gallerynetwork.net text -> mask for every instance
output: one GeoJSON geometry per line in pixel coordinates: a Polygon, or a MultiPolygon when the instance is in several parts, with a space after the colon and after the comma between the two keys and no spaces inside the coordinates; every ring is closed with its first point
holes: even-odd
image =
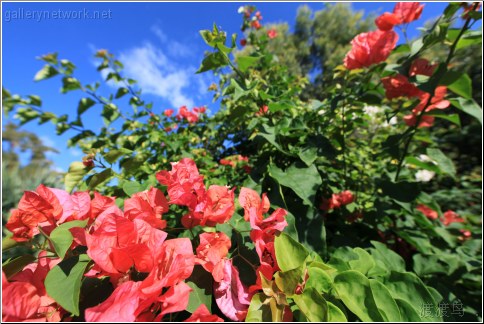
{"type": "Polygon", "coordinates": [[[22,8],[19,8],[15,10],[4,10],[4,22],[9,22],[13,20],[21,20],[26,19],[31,20],[35,20],[39,22],[43,20],[56,19],[63,19],[67,20],[72,19],[87,19],[85,20],[94,19],[112,19],[112,12],[110,9],[106,10],[90,10],[86,9],[76,10],[26,10],[22,8]]]}

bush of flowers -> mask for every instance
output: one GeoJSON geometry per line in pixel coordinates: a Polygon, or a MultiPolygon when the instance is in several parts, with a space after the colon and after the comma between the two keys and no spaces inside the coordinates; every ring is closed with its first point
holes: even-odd
{"type": "Polygon", "coordinates": [[[206,106],[159,110],[154,104],[145,102],[135,80],[123,75],[123,64],[105,49],[97,51],[98,70],[106,73],[106,79],[120,87],[106,97],[100,83],[84,84],[75,77],[75,65],[54,53],[41,56],[46,65],[35,75],[35,81],[62,76],[62,92],[81,92],[76,117],[46,112],[38,95],[22,97],[3,90],[2,99],[6,114],[14,111],[21,124],[35,120],[54,123],[58,133],[75,132],[68,145],[81,147],[86,154],[82,161],[73,162],[65,176],[65,190],[40,185],[35,191],[26,191],[4,226],[11,234],[3,240],[3,253],[20,244],[32,250],[28,255],[11,255],[2,265],[2,320],[7,321],[410,321],[476,320],[481,318],[482,259],[480,175],[456,168],[441,134],[460,133],[462,116],[473,118],[469,123],[482,123],[482,109],[473,98],[471,79],[453,66],[455,54],[470,46],[481,46],[481,33],[471,28],[481,18],[480,3],[450,3],[442,15],[418,39],[397,46],[398,34],[394,31],[418,20],[425,6],[417,2],[403,2],[375,19],[375,30],[354,36],[349,50],[318,100],[307,100],[301,95],[310,81],[288,72],[273,50],[283,31],[263,24],[262,14],[253,6],[241,6],[243,38],[239,41],[217,27],[199,32],[209,49],[197,73],[214,72],[220,79],[208,89],[222,102],[220,111],[209,117],[206,106]],[[86,127],[82,117],[99,115],[91,108],[100,107],[105,126],[97,132],[86,127]],[[434,62],[424,56],[434,46],[446,46],[447,54],[444,61],[434,62]],[[133,112],[119,107],[128,103],[133,112]],[[437,189],[427,184],[432,177],[437,189]]]}

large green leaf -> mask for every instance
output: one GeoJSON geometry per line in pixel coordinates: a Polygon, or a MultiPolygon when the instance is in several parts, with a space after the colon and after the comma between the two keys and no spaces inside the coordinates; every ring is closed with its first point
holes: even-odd
{"type": "Polygon", "coordinates": [[[465,73],[460,72],[456,71],[448,71],[441,80],[441,84],[446,86],[452,91],[457,94],[466,99],[472,99],[472,81],[469,76],[465,73]]]}
{"type": "Polygon", "coordinates": [[[89,167],[88,169],[82,162],[72,162],[69,167],[69,169],[65,177],[65,189],[67,192],[71,192],[78,184],[89,171],[89,167]]]}
{"type": "Polygon", "coordinates": [[[374,279],[370,279],[370,287],[377,306],[385,322],[401,322],[401,316],[397,304],[391,295],[388,289],[380,282],[374,279]]]}
{"type": "Polygon", "coordinates": [[[358,259],[356,260],[351,260],[347,262],[350,266],[352,270],[355,270],[360,272],[365,275],[367,275],[370,270],[375,266],[375,263],[372,257],[369,253],[364,250],[360,248],[354,248],[353,251],[358,255],[358,259]]]}
{"type": "Polygon", "coordinates": [[[60,225],[53,230],[50,235],[50,240],[54,246],[56,253],[60,258],[64,258],[67,251],[71,245],[73,241],[73,236],[69,230],[70,228],[79,227],[83,228],[87,225],[87,220],[78,220],[74,221],[71,221],[60,225]]]}
{"type": "Polygon", "coordinates": [[[269,167],[269,175],[273,178],[280,184],[291,189],[303,200],[304,204],[311,206],[313,205],[317,190],[322,183],[321,177],[315,165],[308,167],[295,163],[284,171],[272,164],[269,167]]]}
{"type": "Polygon", "coordinates": [[[133,151],[125,148],[118,148],[120,149],[115,149],[111,150],[105,154],[104,153],[104,158],[107,162],[112,164],[112,163],[116,162],[119,158],[125,155],[130,155],[132,152],[133,151]]]}
{"type": "Polygon", "coordinates": [[[324,322],[328,320],[328,307],[325,299],[313,288],[307,287],[301,295],[295,295],[292,297],[294,301],[308,321],[313,322],[324,322]]]}
{"type": "Polygon", "coordinates": [[[239,69],[243,72],[247,71],[248,68],[252,66],[259,61],[261,57],[245,56],[238,56],[236,60],[238,65],[239,69]]]}
{"type": "Polygon", "coordinates": [[[458,99],[451,99],[450,101],[454,107],[474,117],[475,118],[482,124],[482,108],[472,99],[456,98],[458,99]]]}
{"type": "Polygon", "coordinates": [[[114,171],[110,168],[108,168],[99,173],[95,174],[91,176],[88,182],[89,187],[90,189],[94,189],[99,185],[104,182],[108,180],[112,177],[114,176],[114,171]]]}
{"type": "Polygon", "coordinates": [[[444,173],[446,173],[453,177],[455,177],[456,173],[456,170],[454,165],[451,159],[450,159],[440,150],[436,148],[427,148],[427,154],[432,160],[436,162],[440,170],[444,173]]]}
{"type": "Polygon", "coordinates": [[[66,310],[77,316],[79,315],[79,298],[81,285],[84,272],[90,260],[90,259],[85,253],[80,255],[64,260],[51,269],[47,275],[44,282],[47,293],[51,297],[61,306],[66,310]]]}
{"type": "Polygon", "coordinates": [[[379,311],[372,293],[369,279],[356,270],[348,270],[350,271],[345,271],[335,276],[334,281],[334,286],[337,293],[340,298],[346,306],[346,307],[363,321],[384,321],[379,311]]]}
{"type": "Polygon", "coordinates": [[[398,272],[392,271],[389,277],[384,278],[383,283],[390,292],[394,299],[400,299],[411,305],[417,314],[422,314],[422,307],[430,308],[430,313],[433,313],[427,318],[422,318],[423,320],[430,321],[442,321],[442,318],[438,314],[438,306],[432,295],[422,282],[415,274],[407,272],[398,272]]]}
{"type": "Polygon", "coordinates": [[[187,279],[186,283],[193,289],[190,293],[189,300],[186,310],[192,313],[203,303],[209,309],[211,309],[212,301],[212,290],[213,292],[212,284],[213,280],[211,274],[203,269],[201,266],[197,265],[194,269],[191,276],[187,279]]]}
{"type": "Polygon", "coordinates": [[[34,256],[30,255],[22,255],[15,258],[6,260],[2,265],[2,270],[5,274],[7,278],[9,278],[15,274],[21,271],[27,265],[35,261],[36,259],[34,256]]]}
{"type": "Polygon", "coordinates": [[[388,270],[401,271],[405,271],[405,262],[400,255],[391,250],[384,244],[380,242],[376,241],[371,241],[371,244],[376,248],[371,250],[372,255],[375,260],[379,260],[385,265],[388,270]]]}
{"type": "Polygon", "coordinates": [[[200,73],[211,70],[215,70],[216,69],[228,65],[227,60],[225,56],[220,52],[213,52],[206,56],[203,60],[199,69],[198,69],[196,73],[200,73]]]}
{"type": "Polygon", "coordinates": [[[39,81],[50,78],[60,73],[52,66],[48,64],[46,64],[42,69],[38,71],[34,77],[34,81],[39,81]]]}
{"type": "Polygon", "coordinates": [[[348,321],[345,315],[339,307],[328,301],[327,300],[328,312],[328,322],[346,322],[348,321]]]}
{"type": "Polygon", "coordinates": [[[306,287],[311,287],[315,289],[319,292],[323,292],[328,293],[332,287],[332,281],[331,277],[327,274],[327,272],[320,268],[311,266],[308,270],[309,277],[306,283],[306,287]]]}
{"type": "Polygon", "coordinates": [[[303,245],[296,241],[286,233],[279,233],[275,238],[274,244],[277,262],[279,266],[282,271],[289,271],[297,268],[303,265],[305,260],[309,254],[309,253],[303,245]]]}

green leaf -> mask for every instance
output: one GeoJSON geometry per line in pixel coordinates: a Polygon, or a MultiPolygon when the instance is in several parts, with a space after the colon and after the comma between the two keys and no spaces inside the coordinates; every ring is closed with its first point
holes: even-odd
{"type": "Polygon", "coordinates": [[[211,70],[215,70],[216,69],[228,65],[227,60],[225,56],[222,53],[218,52],[213,52],[215,53],[211,53],[204,58],[199,69],[198,69],[196,73],[200,73],[211,70]]]}
{"type": "Polygon", "coordinates": [[[305,260],[309,253],[305,247],[285,233],[281,233],[276,236],[274,243],[276,258],[279,266],[282,271],[288,271],[302,266],[305,260]]]}
{"type": "Polygon", "coordinates": [[[303,201],[303,203],[309,206],[313,206],[316,193],[322,183],[321,177],[315,165],[308,167],[302,166],[301,164],[295,163],[290,166],[286,171],[283,171],[273,164],[269,165],[269,172],[270,176],[283,186],[287,187],[294,191],[303,201]]]}
{"type": "Polygon", "coordinates": [[[34,77],[34,81],[39,81],[50,78],[60,73],[52,66],[48,64],[46,64],[42,69],[38,71],[34,77]]]}
{"type": "Polygon", "coordinates": [[[369,253],[362,249],[357,247],[352,250],[358,255],[358,259],[356,260],[349,260],[348,263],[353,271],[354,270],[361,272],[363,275],[367,275],[370,270],[375,266],[375,263],[373,259],[369,253]]]}
{"type": "Polygon", "coordinates": [[[454,71],[448,71],[441,80],[441,84],[446,86],[452,91],[457,94],[466,99],[472,99],[472,81],[469,76],[465,73],[454,71]]]}
{"type": "Polygon", "coordinates": [[[63,85],[62,86],[61,91],[62,93],[66,93],[70,91],[81,89],[81,85],[79,81],[76,79],[72,77],[64,77],[62,80],[63,85]]]}
{"type": "Polygon", "coordinates": [[[128,181],[123,184],[123,190],[128,196],[132,196],[132,195],[141,191],[142,191],[143,186],[139,183],[135,181],[128,181]]]}
{"type": "Polygon", "coordinates": [[[380,242],[376,241],[371,241],[371,244],[376,248],[370,251],[375,260],[379,260],[384,263],[386,267],[390,270],[401,271],[405,271],[406,265],[405,267],[405,262],[400,255],[391,250],[384,244],[380,242]]]}
{"type": "Polygon", "coordinates": [[[451,99],[450,101],[453,106],[462,111],[474,117],[475,118],[482,124],[482,108],[472,99],[456,98],[458,99],[451,99]]]}
{"type": "Polygon", "coordinates": [[[72,191],[89,171],[89,168],[85,167],[83,163],[81,162],[72,162],[69,167],[69,169],[65,177],[65,190],[68,192],[72,192],[72,191]]]}
{"type": "Polygon", "coordinates": [[[57,255],[61,258],[63,258],[70,247],[73,241],[73,236],[69,230],[70,228],[79,227],[83,228],[87,225],[87,220],[75,220],[77,221],[72,221],[64,223],[55,228],[51,233],[49,238],[53,245],[57,255]]]}
{"type": "Polygon", "coordinates": [[[438,118],[447,120],[460,127],[461,127],[461,125],[460,118],[458,114],[449,114],[443,111],[438,110],[434,110],[426,114],[426,115],[433,116],[438,118]]]}
{"type": "Polygon", "coordinates": [[[320,268],[311,266],[308,270],[309,277],[306,283],[306,287],[310,287],[314,288],[317,292],[323,292],[328,293],[332,287],[332,281],[331,277],[327,274],[327,272],[320,268]]]}
{"type": "Polygon", "coordinates": [[[116,105],[111,103],[110,104],[104,105],[101,115],[103,117],[103,121],[106,126],[108,126],[118,118],[119,118],[121,114],[120,113],[116,105]]]}
{"type": "Polygon", "coordinates": [[[5,274],[7,278],[9,278],[22,270],[27,265],[36,261],[35,257],[31,255],[22,255],[12,259],[10,259],[6,261],[2,264],[2,270],[5,274]]]}
{"type": "Polygon", "coordinates": [[[118,148],[120,149],[115,149],[111,150],[105,154],[103,156],[106,161],[111,164],[115,162],[121,157],[125,155],[129,155],[134,151],[124,148],[118,148]]]}
{"type": "Polygon", "coordinates": [[[374,279],[370,279],[370,287],[377,306],[385,322],[401,322],[401,316],[397,304],[391,295],[388,289],[380,282],[374,279]]]}
{"type": "Polygon", "coordinates": [[[419,315],[418,311],[412,307],[412,305],[406,301],[398,298],[395,298],[395,302],[396,302],[399,308],[400,314],[403,322],[416,322],[427,321],[429,320],[422,319],[419,315]]]}
{"type": "Polygon", "coordinates": [[[76,316],[80,316],[79,307],[79,300],[80,290],[84,272],[91,259],[86,254],[82,254],[62,261],[50,270],[46,277],[44,282],[47,293],[52,298],[62,307],[76,316]]]}
{"type": "Polygon", "coordinates": [[[264,303],[266,301],[267,297],[262,293],[255,294],[252,298],[249,306],[247,315],[245,319],[246,322],[272,322],[272,316],[270,306],[264,303]]]}
{"type": "Polygon", "coordinates": [[[420,192],[420,188],[419,184],[415,182],[403,181],[393,182],[389,180],[384,180],[380,182],[380,187],[382,190],[384,195],[388,196],[398,201],[403,202],[410,202],[414,201],[420,192]]]}
{"type": "Polygon", "coordinates": [[[204,304],[210,311],[212,303],[212,290],[213,292],[212,284],[213,280],[211,274],[203,269],[201,266],[197,265],[191,275],[186,282],[192,289],[190,293],[189,300],[186,310],[192,314],[201,304],[204,304]]]}
{"type": "Polygon", "coordinates": [[[328,312],[328,322],[346,322],[348,321],[345,315],[339,307],[328,301],[327,300],[328,312]]]}
{"type": "Polygon", "coordinates": [[[436,148],[427,148],[426,153],[427,151],[427,154],[431,159],[437,163],[437,165],[442,172],[445,173],[449,174],[450,176],[455,177],[456,175],[456,170],[453,164],[452,160],[451,160],[440,150],[436,148]]]}
{"type": "Polygon", "coordinates": [[[309,322],[326,322],[328,319],[328,306],[325,299],[313,288],[307,287],[302,294],[298,295],[294,295],[292,298],[301,311],[309,322]]]}
{"type": "Polygon", "coordinates": [[[256,63],[261,59],[261,57],[245,56],[238,56],[236,59],[239,68],[242,72],[246,72],[248,68],[252,66],[256,63]]]}
{"type": "Polygon", "coordinates": [[[119,87],[115,95],[116,100],[117,99],[122,97],[128,93],[129,93],[129,90],[128,89],[124,87],[120,87],[120,89],[119,87]]]}
{"type": "Polygon", "coordinates": [[[303,274],[302,267],[298,267],[298,268],[287,271],[281,272],[283,271],[279,271],[273,276],[275,277],[274,281],[275,281],[278,288],[287,296],[291,297],[294,293],[297,286],[301,280],[302,274],[303,274]]]}
{"type": "Polygon", "coordinates": [[[438,308],[433,297],[419,278],[415,274],[408,272],[398,272],[392,271],[390,275],[386,278],[384,278],[383,283],[390,292],[393,298],[403,300],[412,306],[416,313],[420,315],[422,308],[426,305],[432,310],[430,316],[422,319],[425,321],[441,321],[441,318],[438,314],[438,308]]]}
{"type": "Polygon", "coordinates": [[[350,270],[342,272],[335,276],[334,281],[334,286],[337,293],[340,298],[349,310],[355,314],[361,320],[366,322],[373,321],[384,321],[378,309],[372,293],[369,280],[358,271],[350,270]]]}
{"type": "Polygon", "coordinates": [[[80,99],[77,110],[78,115],[80,115],[86,111],[96,103],[95,101],[90,98],[86,97],[88,98],[84,98],[80,99]]]}
{"type": "Polygon", "coordinates": [[[10,237],[4,237],[2,240],[2,251],[5,251],[11,248],[13,248],[19,245],[19,242],[18,242],[14,240],[10,237]]]}
{"type": "Polygon", "coordinates": [[[88,182],[89,188],[94,190],[97,186],[111,178],[114,174],[113,170],[110,168],[108,168],[99,173],[95,174],[91,176],[88,182]]]}

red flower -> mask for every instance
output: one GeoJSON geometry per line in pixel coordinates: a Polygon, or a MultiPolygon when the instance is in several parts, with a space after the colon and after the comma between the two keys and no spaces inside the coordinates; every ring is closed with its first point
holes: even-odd
{"type": "Polygon", "coordinates": [[[233,161],[226,159],[221,159],[220,162],[221,165],[225,165],[230,166],[234,168],[236,167],[236,163],[233,161]]]}
{"type": "Polygon", "coordinates": [[[482,2],[474,2],[470,4],[466,2],[463,2],[462,5],[464,7],[464,11],[462,17],[462,18],[467,19],[468,19],[470,11],[479,11],[482,5],[482,2]]]}
{"type": "Polygon", "coordinates": [[[450,225],[452,223],[462,223],[466,221],[462,218],[456,213],[453,211],[449,210],[444,213],[444,218],[442,223],[446,226],[450,225]]]}
{"type": "Polygon", "coordinates": [[[202,233],[200,236],[200,243],[196,250],[197,254],[196,259],[196,263],[201,265],[204,269],[212,274],[215,281],[218,282],[222,281],[224,274],[223,270],[227,255],[231,245],[231,241],[229,237],[223,233],[202,233]]]}
{"type": "Polygon", "coordinates": [[[327,199],[323,198],[320,208],[322,210],[329,210],[339,208],[343,206],[347,205],[354,201],[354,196],[351,191],[347,190],[339,193],[333,194],[332,194],[331,198],[327,199]]]}
{"type": "Polygon", "coordinates": [[[90,217],[93,219],[97,217],[103,211],[112,206],[115,206],[115,197],[107,197],[103,196],[97,192],[94,192],[94,198],[91,202],[91,213],[90,217]]]}
{"type": "Polygon", "coordinates": [[[193,253],[191,241],[187,238],[175,238],[177,239],[166,240],[161,246],[157,248],[157,255],[155,261],[155,265],[147,277],[142,283],[140,287],[143,294],[147,296],[158,296],[164,287],[169,287],[175,285],[183,280],[187,279],[192,273],[195,263],[195,257],[193,253]]]}
{"type": "MultiPolygon", "coordinates": [[[[435,117],[427,115],[425,115],[421,117],[420,122],[418,127],[421,128],[426,127],[430,127],[432,126],[435,119],[435,117]]],[[[404,121],[407,125],[411,127],[415,125],[417,121],[417,117],[415,114],[411,114],[403,117],[404,121]]]]}
{"type": "Polygon", "coordinates": [[[376,17],[375,23],[377,26],[379,30],[386,31],[393,29],[394,26],[397,25],[401,24],[402,22],[399,16],[393,13],[386,12],[377,18],[376,17]]]}
{"type": "Polygon", "coordinates": [[[257,116],[261,116],[266,114],[267,113],[269,109],[267,105],[263,105],[255,115],[257,116]]]}
{"type": "Polygon", "coordinates": [[[238,270],[232,265],[232,260],[228,260],[224,265],[224,276],[222,282],[214,282],[214,294],[217,305],[223,314],[234,321],[242,321],[245,319],[252,295],[250,297],[247,287],[241,282],[238,270]]]}
{"type": "Polygon", "coordinates": [[[105,301],[98,305],[85,310],[85,319],[89,322],[134,322],[138,314],[137,313],[141,300],[141,296],[139,289],[141,282],[128,281],[118,286],[110,296],[105,301]]]}
{"type": "Polygon", "coordinates": [[[184,321],[185,322],[223,322],[225,321],[216,315],[211,315],[205,304],[201,304],[192,314],[189,318],[184,321]]]}
{"type": "Polygon", "coordinates": [[[406,77],[400,74],[396,75],[383,78],[381,80],[386,92],[386,98],[390,100],[395,98],[404,97],[410,98],[419,96],[424,92],[417,88],[414,84],[410,83],[406,77]]]}
{"type": "Polygon", "coordinates": [[[253,218],[249,215],[253,214],[259,221],[263,221],[263,214],[268,212],[270,207],[270,203],[265,193],[262,196],[262,200],[257,192],[252,189],[242,187],[239,196],[239,203],[244,209],[244,220],[248,221],[253,218]]]}
{"type": "Polygon", "coordinates": [[[191,111],[188,110],[186,106],[182,106],[181,108],[180,106],[179,112],[177,118],[180,119],[186,119],[189,123],[193,123],[198,121],[199,117],[198,118],[198,113],[191,111]]]}
{"type": "Polygon", "coordinates": [[[124,203],[124,212],[126,217],[131,220],[138,219],[142,219],[154,227],[160,229],[166,228],[166,221],[161,219],[163,214],[169,210],[168,201],[160,190],[152,187],[151,189],[133,195],[132,198],[126,199],[124,203]]]}
{"type": "Polygon", "coordinates": [[[438,65],[439,64],[435,64],[431,65],[428,60],[422,58],[418,58],[413,61],[409,71],[409,76],[422,75],[428,76],[430,77],[433,73],[438,65]]]}
{"type": "Polygon", "coordinates": [[[164,111],[165,116],[170,117],[173,115],[174,111],[173,109],[168,109],[164,111]]]}
{"type": "Polygon", "coordinates": [[[253,21],[251,23],[251,27],[252,27],[258,30],[258,28],[259,30],[262,26],[258,20],[253,21]]]}
{"type": "Polygon", "coordinates": [[[247,40],[245,39],[241,39],[240,42],[241,47],[242,46],[246,46],[247,42],[247,40]]]}
{"type": "Polygon", "coordinates": [[[395,6],[393,13],[398,16],[402,23],[409,23],[418,19],[419,19],[423,9],[424,5],[420,5],[420,3],[418,2],[398,2],[395,6]]]}
{"type": "Polygon", "coordinates": [[[270,29],[267,33],[268,37],[271,39],[275,38],[276,36],[277,38],[277,31],[274,29],[270,29]]]}
{"type": "Polygon", "coordinates": [[[179,312],[185,310],[188,304],[189,300],[189,295],[192,290],[185,282],[182,281],[177,284],[171,287],[161,296],[157,300],[161,303],[162,307],[162,311],[157,318],[157,321],[161,321],[162,316],[169,313],[179,312]]]}
{"type": "Polygon", "coordinates": [[[438,213],[432,209],[425,205],[421,204],[417,206],[416,209],[423,213],[426,217],[432,220],[434,220],[438,218],[438,213]]]}
{"type": "Polygon", "coordinates": [[[352,48],[346,56],[344,60],[344,64],[347,69],[354,69],[371,66],[373,64],[382,62],[386,60],[395,46],[399,36],[392,30],[388,31],[382,31],[378,30],[373,32],[362,33],[356,36],[351,42],[352,48]]]}
{"type": "MultiPolygon", "coordinates": [[[[11,282],[13,283],[2,284],[2,322],[17,322],[29,320],[40,319],[37,312],[41,305],[41,300],[37,292],[37,290],[33,285],[28,282],[11,282]]],[[[3,270],[2,275],[4,276],[3,270]]]]}
{"type": "Polygon", "coordinates": [[[157,180],[163,185],[168,186],[168,194],[170,198],[170,203],[173,204],[187,206],[195,206],[197,202],[197,196],[203,196],[205,192],[205,187],[203,181],[203,177],[199,173],[196,165],[194,161],[188,158],[184,158],[178,162],[172,162],[172,171],[161,171],[156,174],[157,180]]]}

